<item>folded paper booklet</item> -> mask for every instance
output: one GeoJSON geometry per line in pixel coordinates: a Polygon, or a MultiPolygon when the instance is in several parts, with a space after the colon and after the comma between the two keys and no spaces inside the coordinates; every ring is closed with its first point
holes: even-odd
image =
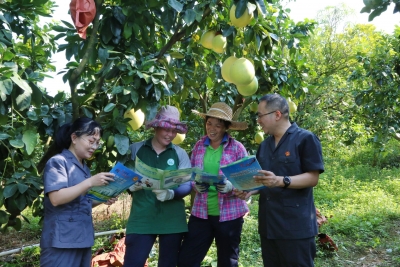
{"type": "Polygon", "coordinates": [[[255,182],[253,176],[258,175],[258,170],[262,170],[260,165],[255,156],[249,156],[243,158],[239,160],[224,166],[221,166],[221,170],[229,181],[230,181],[235,188],[242,191],[248,191],[255,190],[265,187],[261,184],[255,182]]]}
{"type": "Polygon", "coordinates": [[[109,199],[117,196],[127,189],[136,182],[141,182],[142,176],[136,172],[126,167],[122,163],[118,162],[111,170],[110,172],[115,174],[114,181],[108,183],[108,185],[102,186],[93,187],[89,190],[87,194],[89,198],[102,202],[106,202],[109,199]]]}
{"type": "Polygon", "coordinates": [[[143,189],[151,189],[149,190],[158,189],[167,189],[175,187],[181,184],[191,180],[192,176],[193,169],[191,168],[182,169],[174,170],[163,170],[159,169],[149,166],[137,157],[136,156],[135,165],[135,171],[139,173],[143,177],[140,182],[142,183],[143,189]]]}
{"type": "Polygon", "coordinates": [[[224,183],[226,179],[226,177],[222,175],[216,175],[204,172],[201,169],[197,168],[193,168],[193,171],[192,180],[196,181],[200,183],[207,183],[211,185],[215,185],[220,183],[224,183]]]}

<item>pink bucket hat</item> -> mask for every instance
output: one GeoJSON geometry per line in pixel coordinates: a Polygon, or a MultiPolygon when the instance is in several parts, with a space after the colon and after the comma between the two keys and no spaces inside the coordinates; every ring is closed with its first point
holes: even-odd
{"type": "Polygon", "coordinates": [[[161,108],[160,110],[152,121],[146,123],[146,129],[159,127],[163,128],[176,129],[177,132],[183,134],[187,133],[188,129],[186,123],[180,122],[179,118],[180,116],[178,109],[175,107],[167,105],[167,106],[161,108]]]}

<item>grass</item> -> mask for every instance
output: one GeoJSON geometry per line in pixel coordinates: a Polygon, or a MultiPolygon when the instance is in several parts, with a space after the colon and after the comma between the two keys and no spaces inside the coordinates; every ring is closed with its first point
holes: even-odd
{"type": "MultiPolygon", "coordinates": [[[[329,219],[327,223],[320,228],[320,232],[328,234],[335,242],[339,250],[335,252],[326,251],[319,247],[315,263],[315,267],[364,266],[394,267],[400,265],[400,211],[399,207],[400,199],[400,179],[397,161],[400,150],[397,144],[392,144],[390,153],[379,159],[379,166],[372,166],[367,163],[372,162],[373,152],[367,147],[352,151],[345,147],[324,151],[326,171],[320,176],[320,181],[314,191],[316,207],[329,219]]],[[[257,230],[258,197],[254,196],[250,205],[250,213],[245,219],[240,250],[240,266],[245,267],[262,266],[261,252],[257,230]]],[[[94,208],[94,217],[96,232],[107,231],[113,229],[124,229],[129,212],[130,204],[130,195],[124,195],[117,206],[108,208],[102,207],[94,208]]],[[[6,234],[1,236],[2,247],[1,251],[18,247],[38,239],[40,235],[40,228],[37,224],[38,220],[29,215],[27,210],[25,215],[31,220],[31,224],[23,223],[22,231],[18,232],[11,230],[6,234]]],[[[12,262],[0,263],[1,267],[20,266],[39,266],[37,262],[40,249],[34,248],[14,256],[12,262]]],[[[216,266],[216,248],[212,246],[203,262],[202,266],[216,266]]],[[[96,242],[93,248],[93,252],[106,245],[109,239],[108,235],[96,238],[96,242]]],[[[157,266],[157,243],[149,258],[149,267],[157,266]]],[[[186,198],[189,207],[190,199],[186,198]]]]}

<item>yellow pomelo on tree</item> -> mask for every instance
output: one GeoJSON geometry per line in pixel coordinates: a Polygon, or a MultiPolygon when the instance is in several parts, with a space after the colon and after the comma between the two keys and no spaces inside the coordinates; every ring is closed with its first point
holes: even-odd
{"type": "Polygon", "coordinates": [[[204,33],[203,34],[200,39],[200,44],[204,47],[210,49],[212,49],[212,41],[215,36],[216,32],[214,30],[210,30],[204,33]]]}
{"type": "Polygon", "coordinates": [[[229,72],[230,77],[234,84],[239,85],[246,85],[250,84],[253,80],[255,76],[255,69],[253,64],[248,59],[244,58],[238,58],[233,64],[230,69],[230,74],[229,72]]]}
{"type": "Polygon", "coordinates": [[[225,50],[227,42],[226,37],[222,36],[224,35],[218,34],[220,35],[216,35],[212,40],[212,50],[217,53],[223,53],[225,50]]]}
{"type": "Polygon", "coordinates": [[[262,132],[258,132],[255,134],[254,141],[258,144],[260,144],[264,139],[264,133],[262,132]]]}
{"type": "Polygon", "coordinates": [[[183,142],[185,138],[185,134],[183,134],[177,133],[176,137],[172,140],[172,143],[176,145],[177,145],[183,142]]]}
{"type": "Polygon", "coordinates": [[[258,103],[256,102],[252,102],[249,106],[251,112],[257,112],[258,110],[258,103]]]}
{"type": "Polygon", "coordinates": [[[288,98],[289,114],[291,114],[297,111],[297,105],[289,98],[288,98]]]}
{"type": "Polygon", "coordinates": [[[124,113],[124,118],[128,118],[132,119],[128,122],[132,129],[135,130],[139,129],[143,124],[144,122],[145,116],[143,112],[139,109],[135,112],[134,108],[124,113]]]}
{"type": "Polygon", "coordinates": [[[224,62],[221,68],[221,74],[223,78],[226,82],[232,83],[233,82],[230,77],[230,73],[231,67],[233,64],[237,59],[235,56],[229,56],[224,62]]]}
{"type": "Polygon", "coordinates": [[[239,93],[243,96],[249,96],[255,94],[258,89],[258,81],[257,77],[254,76],[253,80],[250,84],[246,85],[237,85],[237,89],[239,93]]]}
{"type": "Polygon", "coordinates": [[[249,14],[249,10],[247,7],[242,16],[238,18],[237,19],[235,15],[236,9],[236,5],[232,5],[231,9],[230,10],[230,20],[233,26],[238,27],[238,28],[245,27],[250,23],[253,18],[253,13],[249,14]]]}

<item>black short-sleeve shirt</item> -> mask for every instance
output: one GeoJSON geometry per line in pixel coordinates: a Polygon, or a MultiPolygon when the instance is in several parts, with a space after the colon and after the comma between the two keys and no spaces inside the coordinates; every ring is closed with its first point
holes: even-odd
{"type": "MultiPolygon", "coordinates": [[[[260,190],[259,209],[259,234],[270,239],[300,239],[312,237],[318,234],[317,222],[313,194],[313,188],[294,189],[279,187],[274,188],[265,188],[260,190]]],[[[274,137],[271,136],[261,143],[257,153],[257,158],[263,170],[267,170],[272,172],[278,176],[292,176],[311,171],[319,171],[321,174],[324,170],[321,144],[317,136],[308,131],[298,127],[294,122],[285,133],[276,147],[274,137]]]]}

